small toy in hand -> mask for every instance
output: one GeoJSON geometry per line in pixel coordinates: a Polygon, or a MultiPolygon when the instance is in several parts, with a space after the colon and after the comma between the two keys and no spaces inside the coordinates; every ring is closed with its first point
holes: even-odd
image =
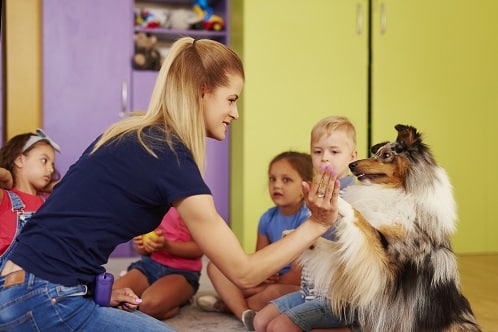
{"type": "Polygon", "coordinates": [[[144,246],[150,239],[157,239],[158,237],[157,233],[154,231],[153,231],[146,234],[142,235],[142,240],[144,246]]]}
{"type": "Polygon", "coordinates": [[[132,60],[132,65],[134,69],[141,70],[159,70],[161,66],[163,58],[160,53],[156,47],[157,40],[156,36],[153,36],[144,32],[139,32],[134,34],[135,50],[132,60]]]}

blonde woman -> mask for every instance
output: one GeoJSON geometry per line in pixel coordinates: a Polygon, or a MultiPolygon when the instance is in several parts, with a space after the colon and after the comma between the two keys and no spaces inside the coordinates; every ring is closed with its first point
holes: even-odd
{"type": "Polygon", "coordinates": [[[52,194],[18,238],[18,244],[1,272],[0,285],[0,330],[25,331],[35,326],[42,331],[96,331],[123,330],[172,331],[166,324],[135,310],[141,301],[130,288],[113,289],[108,306],[98,306],[88,293],[97,275],[104,271],[102,266],[117,245],[156,228],[170,207],[175,207],[203,252],[236,285],[243,288],[257,285],[291,261],[334,223],[337,216],[337,198],[339,190],[334,173],[325,169],[312,184],[303,183],[303,191],[312,216],[290,235],[251,255],[246,254],[225,222],[216,211],[210,191],[201,176],[204,164],[206,136],[222,141],[230,123],[238,118],[237,103],[244,81],[244,71],[239,57],[223,44],[210,40],[196,40],[186,37],[174,43],[160,70],[147,113],[124,119],[108,128],[83,154],[55,188],[52,194]]]}

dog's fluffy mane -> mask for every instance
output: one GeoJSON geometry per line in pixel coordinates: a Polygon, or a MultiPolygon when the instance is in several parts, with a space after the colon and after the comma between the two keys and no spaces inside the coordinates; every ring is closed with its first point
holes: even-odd
{"type": "Polygon", "coordinates": [[[346,318],[356,315],[364,331],[479,331],[467,300],[461,295],[456,258],[451,248],[450,237],[454,231],[457,217],[451,184],[445,171],[437,165],[428,146],[422,142],[422,136],[413,127],[397,125],[398,136],[396,141],[378,144],[372,147],[373,157],[351,163],[350,168],[360,182],[345,189],[343,199],[339,198],[339,218],[336,224],[336,242],[319,239],[311,249],[305,251],[300,258],[300,263],[305,264],[312,273],[318,292],[329,298],[334,312],[346,318]]]}

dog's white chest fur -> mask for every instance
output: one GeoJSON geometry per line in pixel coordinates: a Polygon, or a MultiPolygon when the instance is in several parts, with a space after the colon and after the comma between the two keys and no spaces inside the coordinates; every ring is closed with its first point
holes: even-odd
{"type": "Polygon", "coordinates": [[[405,227],[410,227],[415,217],[415,205],[411,198],[401,189],[380,188],[380,185],[363,185],[359,184],[346,188],[342,197],[349,205],[348,209],[344,203],[339,203],[339,215],[350,214],[353,212],[342,212],[343,208],[351,210],[351,204],[359,212],[364,216],[373,227],[378,228],[384,225],[391,225],[396,222],[405,227]]]}

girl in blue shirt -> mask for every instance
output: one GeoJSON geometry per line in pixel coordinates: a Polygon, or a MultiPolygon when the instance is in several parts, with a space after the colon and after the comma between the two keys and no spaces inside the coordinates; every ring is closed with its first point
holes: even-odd
{"type": "MultiPolygon", "coordinates": [[[[291,151],[281,153],[271,160],[268,170],[268,191],[275,206],[269,209],[261,216],[258,226],[256,252],[281,239],[284,231],[298,228],[301,223],[308,219],[310,213],[305,203],[301,185],[303,181],[310,182],[313,177],[313,165],[309,154],[291,151]]],[[[197,297],[196,302],[201,309],[208,311],[222,311],[231,312],[240,319],[249,331],[253,331],[252,319],[257,311],[261,309],[271,300],[288,293],[299,290],[301,270],[294,264],[291,269],[291,264],[286,265],[275,274],[255,287],[241,289],[232,282],[213,264],[209,263],[207,267],[207,272],[214,287],[220,297],[210,294],[197,297]]]]}

